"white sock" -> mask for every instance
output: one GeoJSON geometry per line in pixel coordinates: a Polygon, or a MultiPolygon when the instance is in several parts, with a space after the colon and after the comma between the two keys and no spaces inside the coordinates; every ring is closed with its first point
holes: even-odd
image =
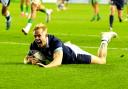
{"type": "Polygon", "coordinates": [[[108,44],[108,42],[104,40],[100,43],[102,44],[103,43],[108,44]]]}
{"type": "Polygon", "coordinates": [[[102,41],[107,41],[108,43],[109,39],[108,36],[103,36],[102,41]]]}
{"type": "Polygon", "coordinates": [[[46,9],[46,13],[49,14],[49,9],[46,9]]]}
{"type": "Polygon", "coordinates": [[[7,13],[6,17],[10,16],[10,12],[8,10],[7,13]]]}
{"type": "Polygon", "coordinates": [[[32,23],[28,23],[25,28],[24,30],[27,34],[28,33],[32,25],[32,23]]]}

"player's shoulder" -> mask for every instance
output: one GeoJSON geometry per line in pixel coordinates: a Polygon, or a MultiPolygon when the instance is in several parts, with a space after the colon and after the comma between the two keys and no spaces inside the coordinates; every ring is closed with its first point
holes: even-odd
{"type": "Polygon", "coordinates": [[[52,45],[54,44],[59,45],[57,44],[62,44],[61,40],[56,37],[53,35],[48,34],[48,43],[52,45]]]}
{"type": "Polygon", "coordinates": [[[49,41],[54,41],[59,39],[53,35],[49,34],[47,36],[49,41]]]}

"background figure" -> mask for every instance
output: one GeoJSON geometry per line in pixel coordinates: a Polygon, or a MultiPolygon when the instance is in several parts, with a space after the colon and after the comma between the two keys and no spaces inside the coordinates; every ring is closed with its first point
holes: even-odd
{"type": "Polygon", "coordinates": [[[10,3],[10,0],[0,0],[0,1],[2,4],[2,14],[6,19],[6,29],[7,31],[10,27],[11,19],[10,12],[8,11],[8,7],[10,3]]]}
{"type": "Polygon", "coordinates": [[[46,68],[58,66],[62,64],[106,64],[107,50],[108,43],[109,43],[112,38],[116,37],[117,34],[114,32],[104,32],[102,35],[101,44],[98,51],[98,55],[96,56],[85,51],[81,49],[77,46],[69,42],[65,43],[64,43],[54,36],[47,33],[47,27],[43,24],[38,24],[34,29],[34,38],[35,38],[33,42],[31,43],[29,52],[24,59],[24,63],[27,64],[27,63],[36,64],[38,65],[46,68]],[[45,56],[48,61],[49,59],[49,63],[48,64],[44,64],[45,59],[41,60],[40,56],[35,56],[33,55],[35,50],[36,50],[45,56]]]}
{"type": "Polygon", "coordinates": [[[96,20],[99,21],[100,19],[99,8],[99,4],[100,0],[90,0],[94,11],[94,15],[91,20],[92,21],[96,20]]]}
{"type": "Polygon", "coordinates": [[[28,18],[29,13],[30,1],[31,0],[21,0],[20,3],[21,16],[25,16],[25,14],[28,18]],[[25,7],[25,11],[24,9],[25,7]],[[24,4],[25,4],[25,5],[24,6],[24,4]]]}
{"type": "Polygon", "coordinates": [[[43,4],[42,5],[40,0],[32,0],[31,7],[31,14],[30,18],[29,18],[26,26],[24,27],[26,28],[22,28],[22,32],[26,35],[27,35],[32,25],[32,23],[36,16],[37,11],[39,11],[45,13],[47,17],[46,18],[46,22],[48,23],[50,21],[51,17],[52,9],[49,9],[45,8],[45,7],[43,4]]]}
{"type": "Polygon", "coordinates": [[[126,0],[126,16],[125,21],[128,21],[128,0],[126,0]]]}
{"type": "Polygon", "coordinates": [[[57,0],[57,9],[58,11],[62,10],[66,10],[68,5],[68,1],[70,0],[57,0]]]}
{"type": "Polygon", "coordinates": [[[110,31],[112,31],[113,24],[114,18],[115,8],[117,8],[118,16],[119,21],[122,22],[122,11],[124,4],[124,0],[110,0],[110,14],[109,19],[110,31]]]}

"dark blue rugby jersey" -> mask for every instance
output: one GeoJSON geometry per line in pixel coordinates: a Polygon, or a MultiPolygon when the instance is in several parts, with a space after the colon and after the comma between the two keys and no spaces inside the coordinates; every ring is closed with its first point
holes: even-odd
{"type": "Polygon", "coordinates": [[[55,50],[56,49],[60,47],[62,47],[63,53],[63,57],[62,64],[70,64],[75,63],[76,57],[75,53],[68,47],[63,44],[60,40],[55,37],[55,36],[47,34],[49,35],[46,37],[48,37],[47,46],[46,48],[39,48],[35,41],[32,43],[31,42],[30,49],[31,50],[37,50],[44,54],[47,59],[51,61],[53,60],[53,54],[55,50]]]}
{"type": "Polygon", "coordinates": [[[110,0],[112,1],[116,1],[118,3],[122,3],[120,4],[124,3],[124,0],[110,0]]]}

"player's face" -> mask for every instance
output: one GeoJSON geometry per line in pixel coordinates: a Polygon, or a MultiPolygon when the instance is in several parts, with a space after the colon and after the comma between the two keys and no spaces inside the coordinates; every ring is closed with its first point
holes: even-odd
{"type": "Polygon", "coordinates": [[[42,30],[36,30],[34,33],[35,41],[39,47],[45,47],[46,45],[46,32],[44,30],[42,33],[42,30]]]}

